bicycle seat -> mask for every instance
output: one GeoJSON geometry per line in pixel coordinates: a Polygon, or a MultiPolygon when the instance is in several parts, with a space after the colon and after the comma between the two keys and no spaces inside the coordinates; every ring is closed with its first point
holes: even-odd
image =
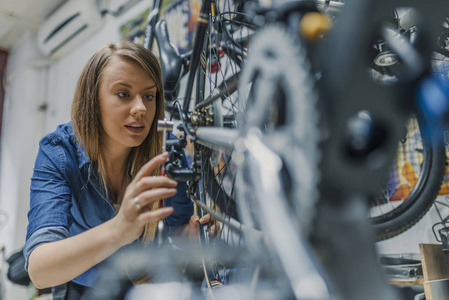
{"type": "Polygon", "coordinates": [[[167,26],[166,20],[161,20],[156,23],[155,29],[155,38],[156,36],[159,51],[163,80],[164,87],[165,97],[167,101],[174,101],[178,95],[179,89],[179,82],[182,74],[183,68],[183,63],[181,58],[178,52],[175,48],[170,42],[167,26]]]}

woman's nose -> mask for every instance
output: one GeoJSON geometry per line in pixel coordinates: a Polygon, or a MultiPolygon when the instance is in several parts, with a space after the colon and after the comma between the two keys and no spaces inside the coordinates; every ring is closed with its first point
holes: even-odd
{"type": "Polygon", "coordinates": [[[133,100],[132,102],[131,113],[133,116],[137,116],[144,115],[146,112],[146,107],[143,101],[144,101],[140,95],[137,95],[133,100]]]}

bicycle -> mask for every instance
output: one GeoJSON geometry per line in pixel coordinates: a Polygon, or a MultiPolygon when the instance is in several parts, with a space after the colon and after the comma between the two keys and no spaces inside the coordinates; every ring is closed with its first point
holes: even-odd
{"type": "MultiPolygon", "coordinates": [[[[426,120],[419,114],[414,113],[410,118],[399,144],[397,160],[393,164],[387,184],[377,196],[373,197],[369,218],[378,232],[378,240],[384,240],[395,236],[410,228],[423,217],[430,207],[436,197],[444,175],[445,156],[442,135],[438,141],[434,141],[426,133],[422,136],[421,132],[426,126],[426,120]]],[[[371,67],[376,73],[378,78],[389,76],[389,81],[394,75],[391,71],[398,62],[398,57],[389,47],[387,42],[378,39],[374,45],[376,50],[373,55],[371,67]]],[[[410,16],[414,13],[409,9],[394,9],[394,23],[401,35],[410,38],[416,30],[412,23],[405,29],[400,27],[401,17],[406,20],[401,23],[414,22],[410,16]]],[[[446,48],[447,38],[447,31],[442,25],[435,52],[441,56],[432,60],[437,64],[441,62],[449,54],[446,48]]],[[[178,83],[180,72],[174,68],[169,75],[172,79],[166,80],[168,88],[165,92],[169,95],[169,101],[173,101],[175,90],[173,83],[178,83]]],[[[178,66],[184,65],[183,71],[186,71],[186,59],[190,54],[180,57],[178,66]]],[[[166,55],[161,58],[166,61],[161,65],[168,65],[169,60],[173,61],[173,55],[166,55]]],[[[342,8],[342,2],[332,7],[334,16],[342,8]]],[[[162,53],[168,53],[168,44],[164,43],[162,53]]],[[[165,40],[167,33],[159,34],[159,40],[165,40]]],[[[155,23],[154,14],[151,22],[155,23]]]]}
{"type": "MultiPolygon", "coordinates": [[[[389,172],[388,180],[380,193],[372,198],[369,217],[378,233],[378,240],[384,240],[395,236],[409,229],[425,215],[432,205],[439,192],[445,171],[446,159],[445,147],[442,133],[437,136],[432,136],[428,130],[430,120],[416,108],[407,122],[404,133],[399,142],[396,158],[389,172]]],[[[378,39],[374,45],[371,68],[373,75],[378,81],[386,80],[390,82],[397,80],[397,70],[399,65],[403,63],[404,58],[397,54],[385,39],[378,39]]],[[[393,10],[389,30],[400,36],[408,44],[413,46],[415,42],[415,36],[420,32],[416,25],[418,16],[413,8],[398,7],[393,10]]],[[[447,70],[447,31],[444,26],[447,22],[447,16],[439,29],[439,34],[432,56],[432,65],[433,73],[443,77],[447,70]]]]}
{"type": "MultiPolygon", "coordinates": [[[[377,194],[390,168],[388,164],[396,154],[397,143],[403,135],[404,125],[415,107],[426,111],[414,100],[421,80],[430,74],[430,57],[444,16],[431,11],[441,4],[432,3],[425,7],[417,1],[396,1],[389,3],[381,3],[379,8],[373,4],[353,3],[352,15],[345,14],[346,19],[342,17],[341,32],[334,34],[327,46],[341,45],[337,52],[327,51],[325,68],[327,76],[322,82],[324,88],[327,101],[329,122],[333,126],[332,132],[337,133],[327,139],[323,153],[323,180],[321,192],[330,199],[340,204],[330,205],[320,210],[322,218],[334,218],[332,210],[357,200],[351,199],[342,200],[343,196],[364,198],[377,194]],[[396,8],[405,6],[414,7],[424,16],[432,16],[437,18],[433,24],[427,17],[421,18],[421,30],[416,42],[416,47],[411,47],[401,36],[392,34],[388,29],[380,32],[390,45],[403,45],[394,49],[400,57],[406,56],[398,70],[398,80],[387,85],[375,83],[366,68],[369,58],[369,48],[374,37],[378,37],[379,32],[377,23],[382,17],[390,19],[390,12],[396,8]],[[358,114],[368,110],[370,118],[368,124],[372,126],[368,132],[358,131],[361,127],[351,127],[352,120],[359,121],[358,114]],[[353,28],[354,24],[365,24],[362,29],[353,28]],[[358,147],[361,135],[364,147],[358,147]],[[417,58],[410,61],[410,57],[417,58]]],[[[345,254],[356,257],[359,251],[370,251],[352,242],[352,246],[359,249],[345,254]]],[[[342,243],[335,238],[336,249],[342,243]]],[[[360,236],[354,228],[353,235],[360,236]]],[[[344,218],[344,211],[339,217],[344,218]]],[[[345,263],[338,265],[343,268],[345,263]]]]}
{"type": "MultiPolygon", "coordinates": [[[[223,185],[233,183],[237,175],[232,170],[234,166],[230,158],[238,131],[221,129],[221,127],[235,127],[238,122],[237,111],[243,108],[236,104],[237,98],[231,95],[239,92],[237,82],[240,76],[243,61],[247,55],[246,44],[256,28],[262,25],[251,22],[254,17],[243,11],[242,3],[237,1],[233,6],[236,10],[219,14],[220,8],[214,5],[217,15],[210,15],[213,26],[208,35],[203,36],[204,26],[200,21],[195,44],[191,54],[186,55],[190,72],[166,72],[166,74],[175,74],[175,83],[182,75],[189,74],[183,108],[178,102],[174,104],[181,118],[181,130],[195,142],[196,155],[191,170],[179,169],[177,163],[181,149],[186,143],[185,137],[176,142],[166,145],[171,155],[166,168],[166,173],[174,179],[191,181],[190,194],[197,204],[202,215],[209,213],[223,223],[222,240],[217,241],[221,248],[225,239],[227,244],[237,245],[244,243],[241,234],[250,232],[259,241],[261,234],[257,229],[250,229],[239,221],[234,189],[223,185]],[[196,82],[196,106],[193,112],[187,113],[195,76],[199,78],[196,82]],[[200,68],[195,71],[200,63],[200,55],[203,51],[205,55],[200,68]],[[206,149],[214,144],[218,144],[219,151],[206,149]],[[209,124],[220,129],[211,133],[216,128],[207,128],[209,124]],[[221,207],[221,215],[215,212],[217,207],[221,207]],[[220,72],[214,76],[214,71],[219,68],[220,72]],[[218,79],[218,85],[211,85],[218,79]],[[221,134],[217,139],[217,133],[221,134]]],[[[231,277],[239,276],[239,282],[247,281],[265,282],[267,278],[274,279],[274,274],[280,275],[278,280],[284,277],[278,269],[262,263],[261,257],[252,257],[253,263],[245,263],[246,267],[240,266],[238,276],[234,270],[231,277]]],[[[170,45],[163,21],[154,25],[155,35],[158,39],[158,45],[160,52],[175,61],[175,66],[187,66],[170,45]]],[[[207,281],[209,285],[221,286],[226,279],[221,275],[229,272],[235,262],[225,265],[216,259],[205,263],[207,281]]],[[[312,9],[311,2],[299,3],[288,5],[277,11],[279,15],[270,17],[281,20],[304,10],[312,9]]],[[[207,245],[212,243],[205,225],[200,242],[207,245]]],[[[210,0],[203,3],[203,12],[199,17],[209,15],[210,0]]],[[[259,14],[269,13],[268,8],[261,7],[259,14]]],[[[291,288],[283,283],[288,294],[291,288]]],[[[315,270],[314,265],[310,264],[310,270],[315,270]]],[[[297,242],[297,246],[302,249],[301,243],[297,242]]],[[[164,71],[164,57],[161,60],[164,71]]]]}
{"type": "MultiPolygon", "coordinates": [[[[309,50],[315,46],[306,42],[298,35],[296,26],[306,12],[319,12],[313,1],[299,1],[273,7],[261,7],[251,0],[251,15],[241,6],[227,15],[237,16],[239,24],[229,27],[246,30],[239,39],[231,38],[226,26],[211,29],[211,35],[204,34],[206,16],[217,22],[225,13],[214,15],[208,10],[212,1],[205,1],[195,45],[189,59],[189,76],[183,105],[174,103],[181,119],[180,129],[187,135],[178,142],[167,145],[170,153],[167,174],[173,178],[190,181],[190,195],[199,207],[223,223],[222,240],[216,241],[216,246],[244,246],[254,256],[246,263],[233,259],[222,264],[217,256],[212,256],[205,265],[212,278],[208,285],[221,286],[230,273],[241,282],[273,291],[284,291],[285,298],[324,299],[341,296],[345,299],[395,299],[395,294],[384,285],[373,247],[374,238],[365,214],[367,207],[367,196],[379,191],[409,113],[398,110],[398,94],[407,94],[403,88],[373,85],[372,78],[367,79],[366,62],[360,57],[370,40],[363,35],[375,31],[381,18],[366,22],[374,1],[356,2],[342,10],[341,23],[330,32],[325,44],[314,54],[309,50]],[[388,138],[380,140],[365,136],[372,143],[361,151],[352,145],[356,132],[347,129],[349,117],[366,109],[371,113],[372,120],[379,121],[388,138]],[[187,170],[178,168],[177,161],[188,136],[195,145],[194,167],[187,170]],[[363,90],[366,99],[357,99],[355,95],[346,96],[345,91],[358,88],[349,84],[348,78],[352,78],[373,93],[380,91],[385,97],[379,107],[374,106],[373,96],[363,90]],[[211,86],[213,65],[223,71],[217,87],[211,86]],[[340,52],[328,53],[332,45],[339,45],[350,54],[350,60],[340,52]],[[300,73],[294,82],[284,75],[283,68],[300,73]],[[196,104],[192,113],[190,103],[196,75],[196,104]],[[224,72],[224,62],[230,62],[237,74],[224,72]],[[373,153],[382,153],[381,158],[372,167],[373,153]],[[316,70],[320,71],[321,78],[317,83],[313,75],[316,70]],[[325,111],[320,113],[314,100],[322,104],[325,111]],[[327,124],[319,123],[319,115],[326,116],[327,124]],[[273,36],[282,47],[268,43],[273,36]],[[246,43],[251,36],[253,48],[246,49],[246,43]],[[204,64],[200,62],[202,50],[206,50],[204,64]],[[237,183],[236,189],[224,184],[237,183]],[[355,249],[347,249],[347,243],[351,243],[355,249]],[[290,152],[282,146],[287,141],[290,152]],[[266,25],[263,30],[255,30],[261,25],[266,25]],[[231,128],[239,123],[239,131],[231,128]],[[330,262],[332,255],[339,259],[330,262]],[[290,59],[286,65],[284,55],[290,59]],[[304,174],[297,171],[305,167],[304,174]],[[225,113],[219,116],[224,105],[225,113]],[[313,134],[307,137],[308,128],[313,134]],[[339,76],[338,71],[349,77],[339,76]],[[350,179],[348,183],[341,173],[350,179]]],[[[213,245],[205,227],[200,235],[201,243],[213,245]]],[[[383,13],[392,7],[383,1],[374,11],[383,13]]],[[[430,54],[426,49],[418,49],[425,63],[430,54]]],[[[413,88],[419,80],[408,80],[403,87],[413,88]]],[[[427,69],[421,68],[412,74],[418,79],[427,69]]],[[[420,3],[412,2],[426,14],[430,13],[420,3]]],[[[426,31],[424,36],[432,36],[432,30],[426,31]]],[[[250,293],[258,293],[257,288],[252,288],[250,293]]]]}
{"type": "MultiPolygon", "coordinates": [[[[227,176],[222,165],[229,165],[230,156],[226,157],[229,152],[224,151],[225,158],[221,159],[222,151],[208,151],[208,142],[198,143],[202,134],[202,128],[192,133],[192,127],[198,128],[202,126],[235,127],[236,121],[236,98],[229,95],[237,91],[237,81],[243,58],[246,54],[246,42],[253,26],[249,23],[243,24],[244,15],[242,6],[244,1],[228,1],[220,6],[214,1],[204,1],[202,5],[193,50],[183,56],[179,55],[174,47],[170,43],[166,24],[164,20],[159,20],[159,12],[163,1],[156,1],[154,13],[150,13],[148,20],[147,33],[144,44],[148,48],[152,48],[153,38],[157,40],[163,74],[165,93],[172,102],[169,109],[173,116],[177,113],[181,120],[181,129],[186,134],[177,141],[168,141],[167,148],[170,154],[169,162],[166,166],[166,174],[176,180],[192,182],[189,191],[190,195],[199,206],[198,210],[201,216],[210,213],[216,218],[229,224],[228,216],[237,216],[236,206],[226,207],[228,211],[225,220],[214,213],[215,209],[207,209],[207,203],[211,202],[205,198],[206,192],[219,202],[231,200],[232,191],[228,194],[223,193],[222,181],[212,180],[202,180],[208,176],[227,176]],[[181,169],[178,163],[182,152],[182,148],[186,145],[188,136],[195,144],[195,153],[193,166],[189,169],[181,169]],[[183,76],[188,76],[183,108],[175,99],[179,92],[179,82],[183,76]],[[194,100],[197,105],[192,112],[190,104],[194,88],[196,91],[194,100]],[[223,105],[214,104],[213,97],[223,97],[223,105]],[[224,6],[228,10],[224,13],[219,13],[224,6]],[[220,78],[218,85],[214,86],[216,78],[220,78]],[[216,96],[212,94],[220,90],[224,90],[216,96]],[[235,24],[239,24],[237,30],[232,29],[235,24]],[[215,157],[210,161],[210,156],[215,157]]],[[[208,287],[222,285],[216,259],[205,263],[208,287]]],[[[201,243],[211,243],[206,226],[202,226],[201,243]]],[[[226,226],[222,229],[222,236],[232,234],[230,227],[226,226]]],[[[240,224],[234,220],[237,225],[232,229],[240,231],[240,224]]],[[[90,297],[97,299],[99,295],[90,297]]]]}

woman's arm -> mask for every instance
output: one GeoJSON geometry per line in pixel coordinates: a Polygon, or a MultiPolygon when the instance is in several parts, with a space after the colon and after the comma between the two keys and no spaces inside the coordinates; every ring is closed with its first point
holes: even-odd
{"type": "Polygon", "coordinates": [[[71,280],[108,257],[124,245],[118,233],[115,229],[115,219],[111,220],[76,236],[67,238],[59,241],[42,244],[34,249],[29,256],[28,263],[28,269],[29,275],[34,285],[39,289],[41,289],[62,284],[71,280]]]}
{"type": "Polygon", "coordinates": [[[166,160],[168,155],[164,153],[154,158],[141,169],[127,188],[120,210],[114,218],[100,225],[78,235],[57,241],[43,244],[35,248],[28,257],[28,269],[30,277],[37,288],[43,288],[58,285],[69,281],[91,268],[111,255],[123,246],[132,242],[139,238],[143,231],[145,224],[165,218],[173,212],[172,207],[167,207],[153,211],[149,209],[153,203],[162,198],[173,196],[176,192],[177,182],[162,176],[154,177],[148,176],[166,160]],[[133,201],[136,196],[142,208],[138,209],[133,201]]]}

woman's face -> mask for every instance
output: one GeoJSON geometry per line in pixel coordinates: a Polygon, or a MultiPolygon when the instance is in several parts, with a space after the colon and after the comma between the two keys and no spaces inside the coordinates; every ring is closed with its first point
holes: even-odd
{"type": "Polygon", "coordinates": [[[157,88],[155,83],[140,66],[135,63],[117,57],[113,57],[105,68],[100,85],[99,92],[100,111],[102,119],[103,133],[103,140],[104,146],[109,147],[129,148],[138,146],[144,141],[150,130],[156,111],[156,98],[157,88]]]}

